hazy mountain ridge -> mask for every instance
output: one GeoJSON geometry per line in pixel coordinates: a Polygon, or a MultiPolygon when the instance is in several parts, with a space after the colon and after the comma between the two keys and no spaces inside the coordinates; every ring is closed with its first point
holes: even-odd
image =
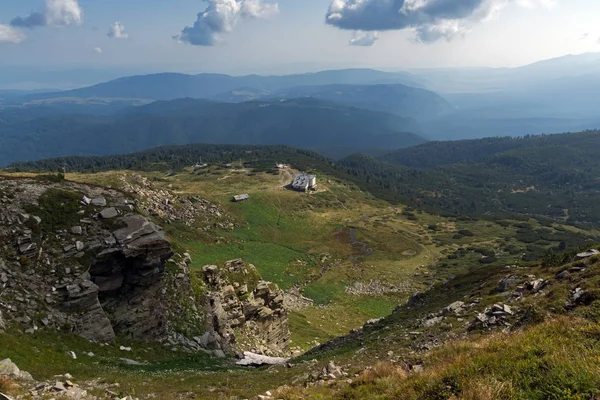
{"type": "Polygon", "coordinates": [[[176,73],[162,73],[158,74],[129,76],[83,88],[56,93],[51,93],[25,96],[25,100],[44,99],[59,97],[84,97],[133,98],[159,100],[170,100],[187,97],[196,98],[206,98],[230,91],[242,88],[252,88],[273,91],[295,86],[337,84],[408,84],[414,86],[421,86],[420,80],[407,73],[392,73],[366,69],[346,69],[294,75],[270,76],[249,75],[245,76],[233,76],[222,74],[206,74],[191,75],[176,73]]]}
{"type": "Polygon", "coordinates": [[[0,127],[0,161],[5,164],[16,161],[71,155],[101,155],[133,152],[162,145],[194,143],[257,144],[285,144],[303,148],[334,149],[339,146],[354,147],[349,152],[365,148],[398,148],[422,143],[426,140],[414,132],[419,128],[413,120],[389,114],[344,106],[312,99],[270,102],[260,101],[235,104],[217,103],[205,100],[181,99],[173,102],[160,102],[138,107],[113,115],[47,115],[28,120],[20,120],[0,127]]]}

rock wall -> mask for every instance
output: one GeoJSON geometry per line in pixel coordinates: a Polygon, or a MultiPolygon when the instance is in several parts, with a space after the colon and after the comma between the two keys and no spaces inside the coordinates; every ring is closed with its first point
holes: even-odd
{"type": "Polygon", "coordinates": [[[70,183],[46,183],[34,180],[7,180],[0,178],[0,241],[3,245],[0,249],[0,311],[4,311],[5,318],[24,324],[29,332],[44,327],[69,329],[91,340],[106,342],[114,340],[116,334],[123,334],[136,339],[155,339],[165,334],[167,327],[166,313],[162,298],[165,263],[173,253],[170,245],[160,228],[142,216],[134,213],[134,201],[117,191],[70,183]],[[48,193],[58,196],[57,210],[47,210],[52,199],[41,202],[41,196],[48,193]],[[43,219],[53,220],[53,225],[43,219]]]}
{"type": "Polygon", "coordinates": [[[284,297],[283,292],[276,284],[260,280],[254,266],[238,259],[225,263],[224,267],[220,268],[214,265],[204,266],[203,271],[204,279],[207,287],[206,318],[209,323],[209,330],[198,340],[203,347],[220,349],[226,351],[249,351],[272,356],[289,354],[290,336],[288,318],[288,311],[284,306],[284,297]]]}

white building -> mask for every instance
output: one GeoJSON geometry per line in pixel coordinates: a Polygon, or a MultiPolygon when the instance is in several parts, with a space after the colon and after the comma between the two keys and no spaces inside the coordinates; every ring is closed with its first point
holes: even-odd
{"type": "Polygon", "coordinates": [[[303,191],[307,191],[316,189],[317,184],[316,183],[316,176],[307,174],[298,174],[292,183],[292,188],[296,190],[303,191]]]}

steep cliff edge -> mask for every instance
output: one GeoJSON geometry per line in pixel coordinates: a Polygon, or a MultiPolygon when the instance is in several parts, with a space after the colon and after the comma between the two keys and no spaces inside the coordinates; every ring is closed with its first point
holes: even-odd
{"type": "Polygon", "coordinates": [[[0,305],[4,310],[7,319],[22,322],[29,331],[45,327],[71,330],[89,339],[106,342],[114,340],[116,333],[139,339],[154,339],[164,334],[167,328],[166,314],[161,295],[166,260],[172,256],[171,246],[160,228],[142,216],[134,213],[134,201],[115,191],[91,186],[68,183],[52,183],[34,180],[0,180],[0,235],[2,246],[0,250],[0,305]]]}

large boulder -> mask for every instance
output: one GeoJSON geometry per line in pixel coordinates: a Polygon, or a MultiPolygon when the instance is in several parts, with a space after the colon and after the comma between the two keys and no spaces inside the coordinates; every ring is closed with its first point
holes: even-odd
{"type": "Polygon", "coordinates": [[[6,376],[10,378],[29,381],[33,380],[32,376],[28,372],[20,370],[17,365],[12,362],[9,358],[0,361],[0,376],[6,376]]]}

